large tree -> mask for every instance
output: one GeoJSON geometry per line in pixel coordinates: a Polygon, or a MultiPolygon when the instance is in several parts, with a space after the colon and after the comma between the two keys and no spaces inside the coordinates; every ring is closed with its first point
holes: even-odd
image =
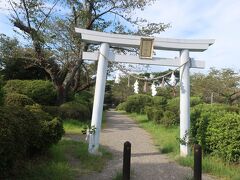
{"type": "Polygon", "coordinates": [[[49,79],[49,77],[47,73],[41,67],[35,66],[33,65],[32,60],[33,58],[34,60],[34,51],[32,48],[22,47],[19,42],[16,38],[10,38],[3,34],[0,34],[0,75],[4,75],[3,76],[5,80],[16,79],[49,79]]]}
{"type": "Polygon", "coordinates": [[[169,26],[161,23],[150,23],[143,19],[135,18],[132,13],[136,10],[139,9],[143,10],[147,5],[151,5],[154,1],[154,0],[74,0],[20,0],[19,3],[9,0],[9,2],[12,8],[11,15],[11,20],[14,26],[29,42],[32,46],[35,52],[35,58],[33,58],[33,64],[42,67],[49,75],[58,92],[59,103],[66,101],[68,93],[71,91],[75,92],[80,91],[93,84],[93,80],[89,76],[89,71],[92,70],[82,59],[82,51],[90,48],[83,43],[82,43],[79,35],[74,32],[74,27],[78,27],[100,31],[109,31],[119,33],[125,33],[143,35],[150,35],[154,33],[158,33],[164,30],[169,26]]]}

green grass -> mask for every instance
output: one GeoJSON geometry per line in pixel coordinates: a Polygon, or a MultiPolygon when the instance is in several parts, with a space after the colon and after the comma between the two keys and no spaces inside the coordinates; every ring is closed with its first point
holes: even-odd
{"type": "MultiPolygon", "coordinates": [[[[161,125],[156,124],[153,122],[148,120],[146,115],[131,114],[127,114],[132,118],[135,119],[139,124],[139,126],[143,128],[149,132],[152,136],[156,145],[159,149],[159,151],[163,153],[167,153],[170,157],[174,159],[180,164],[184,166],[194,167],[193,166],[193,156],[191,155],[187,157],[184,158],[179,156],[179,141],[177,140],[179,137],[179,127],[175,127],[167,128],[161,125]]],[[[227,164],[222,160],[218,158],[214,157],[208,155],[208,156],[203,157],[202,167],[203,173],[207,173],[223,178],[223,179],[240,180],[240,165],[233,165],[227,164]]]]}
{"type": "MultiPolygon", "coordinates": [[[[203,161],[202,168],[203,172],[211,174],[216,176],[221,177],[224,179],[239,180],[240,178],[240,166],[227,164],[225,163],[220,159],[219,158],[208,155],[204,157],[203,156],[203,161]]],[[[190,157],[177,157],[176,159],[178,163],[184,166],[194,167],[193,166],[194,161],[193,156],[188,156],[190,157]]]]}
{"type": "MultiPolygon", "coordinates": [[[[89,122],[91,121],[85,121],[83,122],[78,120],[72,119],[68,119],[63,121],[63,125],[65,132],[65,133],[70,134],[82,134],[82,130],[85,128],[89,127],[91,123],[89,122]]],[[[102,128],[105,128],[106,124],[106,113],[107,112],[103,111],[102,118],[102,128]]]]}
{"type": "Polygon", "coordinates": [[[63,125],[65,132],[65,133],[70,134],[81,134],[83,129],[88,126],[89,126],[89,122],[82,122],[78,120],[70,119],[66,120],[63,121],[63,125]]]}
{"type": "Polygon", "coordinates": [[[104,150],[105,149],[100,148],[100,152],[102,152],[102,156],[89,155],[88,150],[88,146],[86,143],[69,140],[61,140],[58,144],[51,147],[48,154],[37,159],[27,162],[25,167],[16,177],[16,179],[43,180],[41,179],[56,180],[70,180],[75,179],[80,175],[93,172],[95,171],[100,172],[104,167],[107,161],[107,160],[111,159],[111,154],[104,150]]]}

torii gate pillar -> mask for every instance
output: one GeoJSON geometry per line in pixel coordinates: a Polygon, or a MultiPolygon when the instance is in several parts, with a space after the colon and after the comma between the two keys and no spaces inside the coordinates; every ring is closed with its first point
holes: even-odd
{"type": "Polygon", "coordinates": [[[98,62],[97,72],[96,79],[95,91],[93,109],[92,115],[91,126],[95,128],[95,132],[92,134],[90,134],[89,143],[89,147],[88,151],[93,154],[97,154],[98,153],[100,134],[101,128],[102,116],[104,97],[105,91],[106,77],[107,73],[108,61],[105,57],[108,57],[109,51],[109,44],[107,43],[102,43],[100,47],[100,54],[98,62]]]}
{"type": "MultiPolygon", "coordinates": [[[[189,55],[189,50],[181,50],[180,53],[180,63],[185,65],[180,68],[180,139],[182,139],[185,137],[186,142],[188,142],[188,136],[187,134],[189,130],[190,126],[190,75],[189,70],[190,66],[189,55]]],[[[190,152],[189,147],[186,143],[186,145],[180,144],[180,156],[187,156],[189,153],[190,152]]]]}

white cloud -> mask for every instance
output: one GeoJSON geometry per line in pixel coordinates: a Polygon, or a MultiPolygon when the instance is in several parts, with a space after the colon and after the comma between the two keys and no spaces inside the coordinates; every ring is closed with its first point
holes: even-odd
{"type": "Polygon", "coordinates": [[[238,53],[239,49],[240,36],[238,35],[240,31],[240,13],[239,9],[240,5],[240,1],[236,0],[203,0],[199,1],[187,0],[184,1],[180,0],[170,0],[166,1],[162,0],[157,0],[155,4],[144,11],[140,11],[135,15],[146,18],[151,21],[160,22],[171,23],[172,27],[159,35],[161,37],[184,38],[201,39],[199,38],[208,39],[216,39],[215,44],[211,46],[208,50],[202,53],[190,53],[197,59],[201,59],[206,61],[206,68],[214,66],[218,68],[224,68],[229,67],[238,70],[240,67],[240,54],[238,53]]]}

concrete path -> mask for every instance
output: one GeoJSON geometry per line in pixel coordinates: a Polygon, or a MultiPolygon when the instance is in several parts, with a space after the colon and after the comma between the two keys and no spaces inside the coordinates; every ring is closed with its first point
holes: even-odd
{"type": "MultiPolygon", "coordinates": [[[[80,179],[93,180],[109,180],[116,176],[117,172],[121,172],[122,168],[122,159],[123,145],[125,141],[130,141],[132,145],[132,157],[131,161],[132,177],[131,179],[142,180],[182,180],[191,179],[193,173],[191,169],[177,165],[176,163],[171,160],[164,154],[160,154],[156,147],[154,146],[153,141],[148,133],[144,130],[138,127],[136,123],[125,115],[119,113],[115,111],[108,111],[107,114],[107,122],[106,128],[103,129],[101,134],[100,141],[101,145],[106,147],[110,151],[113,153],[114,158],[108,163],[106,168],[100,173],[93,173],[93,174],[80,177],[80,179]]],[[[212,178],[204,176],[203,179],[209,180],[212,178]]]]}

